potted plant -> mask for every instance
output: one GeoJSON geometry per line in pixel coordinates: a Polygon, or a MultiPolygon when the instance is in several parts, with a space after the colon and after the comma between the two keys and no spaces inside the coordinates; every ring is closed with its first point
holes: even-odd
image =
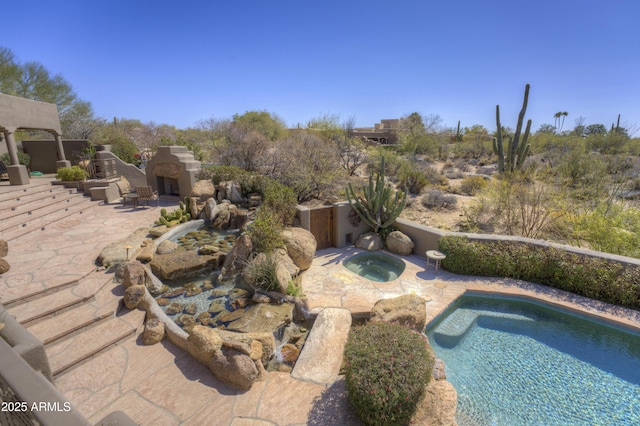
{"type": "Polygon", "coordinates": [[[70,167],[65,167],[57,169],[56,177],[63,183],[66,188],[75,188],[78,190],[82,189],[83,182],[87,176],[87,172],[82,168],[78,166],[74,166],[70,167]]]}

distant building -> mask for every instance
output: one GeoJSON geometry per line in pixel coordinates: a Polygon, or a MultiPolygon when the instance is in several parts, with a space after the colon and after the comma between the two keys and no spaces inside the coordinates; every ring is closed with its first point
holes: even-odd
{"type": "Polygon", "coordinates": [[[380,123],[376,123],[373,128],[354,128],[353,131],[354,136],[358,136],[375,143],[387,145],[398,143],[398,138],[397,136],[403,121],[403,119],[383,119],[380,123]]]}

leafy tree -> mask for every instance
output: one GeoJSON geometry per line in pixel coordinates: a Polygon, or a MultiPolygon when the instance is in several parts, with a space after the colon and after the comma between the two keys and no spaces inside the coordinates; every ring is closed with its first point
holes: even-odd
{"type": "Polygon", "coordinates": [[[276,115],[265,111],[248,111],[241,115],[237,114],[233,115],[232,120],[233,124],[259,133],[271,141],[275,141],[281,139],[286,136],[287,130],[286,125],[283,120],[276,115]]]}
{"type": "Polygon", "coordinates": [[[602,124],[591,124],[586,127],[584,132],[585,136],[598,135],[605,135],[607,132],[607,127],[602,124]]]}
{"type": "Polygon", "coordinates": [[[68,139],[89,139],[98,129],[106,124],[105,120],[94,116],[94,112],[90,103],[82,101],[79,101],[60,114],[60,120],[63,136],[68,139]]]}
{"type": "Polygon", "coordinates": [[[548,124],[542,124],[539,128],[536,133],[542,133],[555,134],[556,130],[556,128],[554,125],[548,124]]]}

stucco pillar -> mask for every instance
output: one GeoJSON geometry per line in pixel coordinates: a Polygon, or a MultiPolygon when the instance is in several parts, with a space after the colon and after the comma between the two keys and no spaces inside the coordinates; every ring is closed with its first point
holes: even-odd
{"type": "Polygon", "coordinates": [[[10,159],[12,164],[7,166],[7,172],[9,179],[11,185],[24,185],[29,184],[29,174],[25,165],[19,165],[19,160],[17,154],[17,147],[14,136],[14,131],[8,129],[4,131],[5,139],[10,159]]]}
{"type": "Polygon", "coordinates": [[[56,168],[71,167],[71,165],[70,161],[66,160],[63,147],[61,135],[57,134],[54,134],[54,135],[56,142],[59,161],[56,162],[56,168]]]}

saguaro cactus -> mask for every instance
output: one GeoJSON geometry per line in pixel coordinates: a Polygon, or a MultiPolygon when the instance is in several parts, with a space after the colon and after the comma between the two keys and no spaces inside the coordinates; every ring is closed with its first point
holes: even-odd
{"type": "Polygon", "coordinates": [[[391,185],[385,185],[384,176],[384,156],[381,162],[381,170],[376,175],[376,180],[374,185],[373,178],[370,174],[368,186],[363,186],[362,189],[363,196],[358,196],[349,182],[346,189],[347,197],[352,208],[361,219],[370,226],[375,233],[392,225],[404,208],[406,203],[406,195],[403,191],[393,191],[391,185]],[[396,194],[392,198],[392,191],[396,194]]]}
{"type": "Polygon", "coordinates": [[[493,140],[493,148],[494,152],[498,157],[498,169],[500,173],[507,172],[513,172],[521,169],[530,150],[530,145],[528,141],[531,125],[531,119],[528,120],[522,140],[520,140],[522,127],[527,106],[530,86],[531,85],[527,84],[525,90],[523,105],[519,115],[515,133],[513,137],[507,136],[508,142],[506,157],[504,151],[503,144],[502,125],[501,127],[499,105],[496,106],[496,117],[497,129],[496,136],[493,140]]]}

